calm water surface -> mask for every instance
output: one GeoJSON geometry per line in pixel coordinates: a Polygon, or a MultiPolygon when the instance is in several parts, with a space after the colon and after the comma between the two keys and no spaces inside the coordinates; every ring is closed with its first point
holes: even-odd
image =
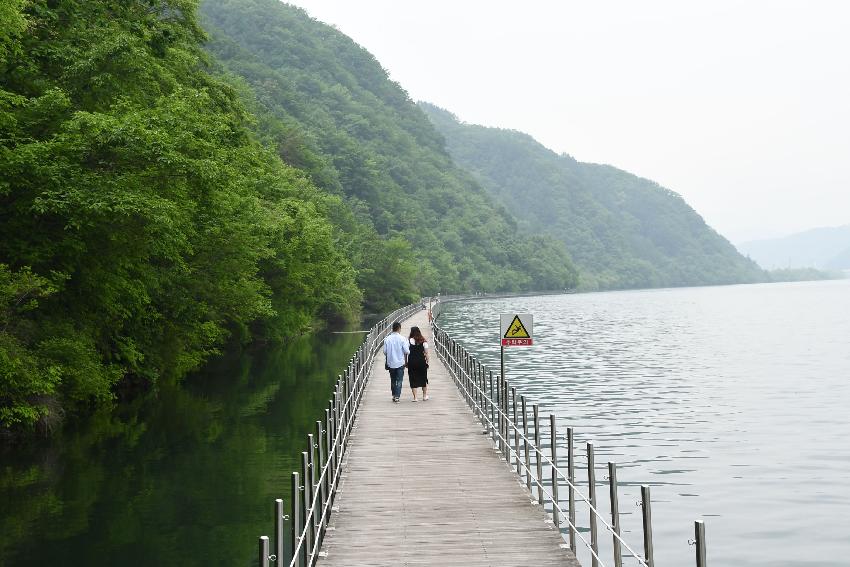
{"type": "Polygon", "coordinates": [[[306,434],[315,430],[315,421],[326,408],[336,376],[362,341],[362,334],[304,337],[287,346],[256,354],[243,352],[212,362],[208,370],[188,378],[181,386],[162,385],[156,396],[149,396],[119,410],[102,413],[75,430],[68,430],[53,442],[0,453],[0,566],[237,566],[255,565],[257,536],[273,534],[273,498],[285,497],[287,509],[291,470],[298,470],[306,434]]]}
{"type": "MultiPolygon", "coordinates": [[[[559,418],[560,427],[574,426],[581,451],[586,441],[595,441],[598,483],[606,483],[607,460],[619,463],[620,505],[626,540],[642,553],[639,499],[639,484],[652,485],[654,541],[657,567],[694,565],[693,520],[702,519],[706,522],[709,564],[726,567],[815,565],[823,567],[850,566],[850,281],[841,281],[675,289],[533,297],[448,304],[441,321],[444,327],[493,368],[498,368],[498,315],[502,312],[534,313],[535,347],[508,349],[506,374],[514,386],[559,418]]],[[[604,558],[610,558],[611,542],[606,532],[599,532],[604,558]]],[[[608,511],[607,488],[599,486],[600,509],[608,511]]],[[[586,473],[577,476],[586,486],[586,473]]],[[[586,527],[586,511],[579,509],[586,527]]],[[[581,563],[591,565],[585,553],[581,563]]],[[[576,465],[587,466],[581,456],[576,465]]]]}

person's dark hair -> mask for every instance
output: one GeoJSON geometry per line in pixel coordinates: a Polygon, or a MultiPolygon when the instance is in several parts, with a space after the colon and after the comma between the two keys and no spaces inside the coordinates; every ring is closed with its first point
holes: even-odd
{"type": "Polygon", "coordinates": [[[394,322],[392,326],[392,330],[393,332],[398,331],[401,329],[401,325],[400,322],[396,322],[398,321],[394,322]]]}
{"type": "Polygon", "coordinates": [[[420,331],[419,327],[414,326],[411,329],[409,337],[410,338],[415,340],[416,344],[421,344],[427,341],[420,331]]]}

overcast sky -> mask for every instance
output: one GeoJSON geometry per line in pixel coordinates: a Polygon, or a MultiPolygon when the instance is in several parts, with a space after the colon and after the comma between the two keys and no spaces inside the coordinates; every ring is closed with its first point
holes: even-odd
{"type": "Polygon", "coordinates": [[[783,235],[808,228],[850,224],[850,2],[798,1],[582,1],[429,0],[297,0],[312,16],[337,27],[371,52],[415,100],[426,100],[451,111],[465,122],[525,131],[554,151],[568,153],[582,161],[607,163],[654,180],[682,195],[711,225],[733,241],[783,235]]]}

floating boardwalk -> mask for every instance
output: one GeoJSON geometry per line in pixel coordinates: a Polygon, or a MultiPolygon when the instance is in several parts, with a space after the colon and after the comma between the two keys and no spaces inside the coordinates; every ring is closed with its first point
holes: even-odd
{"type": "MultiPolygon", "coordinates": [[[[325,534],[318,563],[321,567],[390,566],[579,566],[541,507],[531,503],[533,497],[494,447],[490,435],[483,435],[481,423],[473,415],[433,348],[430,354],[429,401],[413,403],[406,381],[401,403],[393,403],[382,355],[375,358],[344,462],[329,529],[325,534]]],[[[426,311],[418,311],[402,325],[404,335],[414,324],[429,333],[426,311]]]]}
{"type": "MultiPolygon", "coordinates": [[[[315,433],[307,435],[301,470],[292,472],[289,503],[278,497],[274,506],[274,536],[259,536],[258,562],[261,567],[441,566],[580,566],[572,552],[583,547],[590,556],[590,567],[622,567],[624,560],[636,560],[638,567],[654,567],[650,486],[641,484],[642,554],[622,538],[616,462],[607,462],[610,515],[596,507],[598,486],[593,442],[586,442],[586,495],[577,483],[573,428],[567,427],[565,437],[559,437],[554,413],[541,420],[540,409],[500,376],[496,376],[435,323],[432,327],[428,401],[414,403],[407,387],[401,404],[392,402],[381,346],[393,320],[405,321],[403,332],[414,326],[429,330],[425,312],[416,304],[396,310],[372,327],[338,379],[323,419],[315,422],[315,433]],[[577,521],[578,507],[587,521],[587,531],[577,521]],[[611,544],[600,550],[600,535],[611,544]],[[613,564],[602,558],[610,553],[613,564]]],[[[693,523],[696,567],[706,567],[705,524],[693,523]]]]}

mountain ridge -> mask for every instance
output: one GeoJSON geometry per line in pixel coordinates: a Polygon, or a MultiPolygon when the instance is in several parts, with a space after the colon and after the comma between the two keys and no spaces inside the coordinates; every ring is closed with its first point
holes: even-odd
{"type": "MultiPolygon", "coordinates": [[[[529,239],[515,238],[516,220],[505,208],[492,201],[485,190],[465,171],[457,166],[444,148],[443,138],[399,84],[394,82],[373,55],[336,29],[310,17],[306,11],[272,0],[225,0],[201,3],[202,23],[212,38],[206,48],[227,74],[239,77],[256,96],[259,133],[270,144],[278,148],[281,159],[304,170],[321,187],[344,196],[362,224],[370,225],[382,239],[395,238],[409,243],[402,251],[419,294],[465,290],[506,291],[561,289],[575,286],[575,271],[563,244],[542,235],[529,239]]],[[[377,294],[366,279],[360,279],[368,298],[377,294]]]]}
{"type": "Polygon", "coordinates": [[[639,177],[607,164],[582,163],[568,154],[557,154],[524,132],[472,125],[461,122],[450,112],[425,102],[419,102],[439,131],[445,136],[449,152],[458,164],[470,171],[495,199],[514,213],[526,229],[553,236],[564,242],[582,273],[583,289],[606,289],[738,283],[764,281],[766,276],[753,262],[740,255],[730,243],[705,223],[704,219],[685,202],[681,196],[651,180],[639,177]]]}
{"type": "Polygon", "coordinates": [[[850,224],[831,227],[818,227],[776,238],[759,239],[742,242],[737,245],[738,249],[752,258],[765,269],[792,268],[811,268],[831,270],[843,270],[850,269],[850,224]]]}

